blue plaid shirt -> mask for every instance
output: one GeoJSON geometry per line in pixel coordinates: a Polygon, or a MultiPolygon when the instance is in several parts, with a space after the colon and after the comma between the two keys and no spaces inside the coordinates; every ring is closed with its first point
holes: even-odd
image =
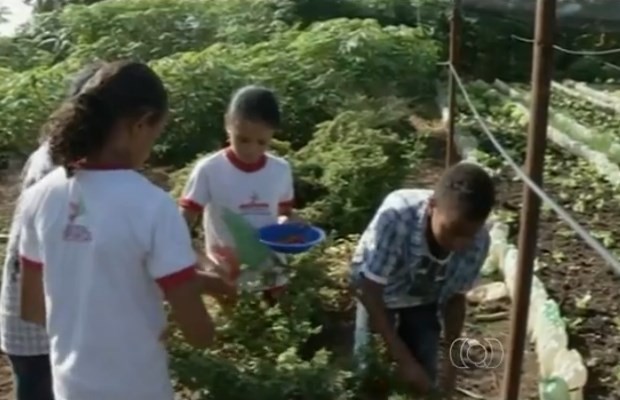
{"type": "Polygon", "coordinates": [[[486,228],[481,229],[474,241],[467,249],[452,254],[442,260],[437,259],[430,253],[426,239],[428,201],[433,192],[429,190],[397,190],[388,195],[360,239],[352,260],[352,285],[358,284],[361,276],[384,285],[384,300],[388,308],[392,309],[408,307],[436,302],[441,306],[454,295],[468,291],[475,283],[488,252],[490,241],[486,228]]]}

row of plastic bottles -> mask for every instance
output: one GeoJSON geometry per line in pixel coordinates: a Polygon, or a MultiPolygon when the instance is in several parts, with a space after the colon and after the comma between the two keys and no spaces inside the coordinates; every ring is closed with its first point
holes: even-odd
{"type": "MultiPolygon", "coordinates": [[[[528,323],[528,334],[535,347],[538,358],[541,378],[539,390],[540,400],[583,400],[583,388],[587,379],[587,370],[584,365],[581,355],[575,350],[569,350],[565,323],[561,315],[558,304],[548,296],[543,283],[534,275],[531,290],[528,323]]],[[[515,246],[507,243],[508,226],[502,223],[495,223],[490,230],[491,244],[488,257],[483,267],[483,274],[490,274],[498,270],[502,273],[511,298],[514,298],[516,272],[518,251],[515,246]]]]}

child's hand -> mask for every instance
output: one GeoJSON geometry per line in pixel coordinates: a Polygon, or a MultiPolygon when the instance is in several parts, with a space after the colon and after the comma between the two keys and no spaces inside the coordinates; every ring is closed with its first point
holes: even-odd
{"type": "Polygon", "coordinates": [[[305,221],[302,217],[295,213],[293,213],[289,216],[283,215],[278,218],[278,222],[279,224],[292,223],[296,224],[305,225],[303,226],[309,225],[307,221],[305,221]]]}
{"type": "Polygon", "coordinates": [[[407,357],[398,364],[400,373],[406,385],[416,394],[427,395],[432,391],[432,383],[426,371],[411,357],[407,357]]]}
{"type": "Polygon", "coordinates": [[[456,383],[456,379],[457,371],[453,364],[452,365],[451,359],[449,356],[449,351],[450,350],[446,351],[446,356],[443,362],[443,365],[440,382],[440,389],[447,395],[453,395],[456,383]]]}
{"type": "Polygon", "coordinates": [[[217,262],[212,264],[213,269],[220,275],[226,277],[231,281],[235,281],[239,278],[240,272],[240,264],[233,249],[222,246],[213,246],[213,252],[217,262]]]}
{"type": "Polygon", "coordinates": [[[213,297],[221,304],[228,307],[235,305],[238,297],[238,290],[236,284],[232,281],[218,273],[213,271],[208,271],[204,272],[200,271],[200,276],[202,280],[202,285],[204,293],[213,297]]]}

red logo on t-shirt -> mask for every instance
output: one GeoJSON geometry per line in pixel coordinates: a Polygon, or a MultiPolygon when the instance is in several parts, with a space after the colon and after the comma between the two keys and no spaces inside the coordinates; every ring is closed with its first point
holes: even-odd
{"type": "Polygon", "coordinates": [[[269,204],[263,201],[261,201],[259,196],[255,191],[251,196],[249,202],[243,203],[239,206],[240,210],[243,214],[264,214],[269,213],[269,204]]]}
{"type": "Polygon", "coordinates": [[[91,233],[87,227],[75,222],[79,217],[84,214],[84,207],[78,202],[70,202],[69,207],[68,222],[63,231],[63,238],[65,241],[76,242],[89,242],[93,239],[91,233]]]}

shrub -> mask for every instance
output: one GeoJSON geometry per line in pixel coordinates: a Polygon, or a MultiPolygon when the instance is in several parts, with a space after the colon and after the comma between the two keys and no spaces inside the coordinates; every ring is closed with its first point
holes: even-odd
{"type": "Polygon", "coordinates": [[[321,226],[336,229],[341,234],[360,232],[366,226],[379,204],[388,193],[398,188],[413,168],[415,157],[420,148],[414,140],[401,137],[394,128],[400,120],[382,120],[381,113],[375,110],[345,111],[332,120],[322,123],[315,132],[314,137],[294,158],[301,190],[304,185],[313,192],[299,193],[305,203],[304,214],[308,219],[321,226]]]}
{"type": "Polygon", "coordinates": [[[332,242],[300,257],[293,263],[294,273],[287,293],[276,308],[268,308],[254,296],[243,296],[232,314],[216,314],[218,329],[218,341],[214,349],[199,353],[185,345],[179,340],[172,340],[172,364],[179,386],[199,394],[199,399],[212,400],[226,399],[237,400],[255,399],[260,400],[345,400],[354,398],[356,385],[348,364],[338,364],[333,354],[325,350],[312,351],[307,354],[303,354],[308,342],[321,328],[308,322],[329,311],[351,310],[352,301],[347,286],[348,262],[356,237],[352,237],[332,242]]]}
{"type": "MultiPolygon", "coordinates": [[[[173,117],[166,134],[155,149],[155,161],[182,165],[199,153],[212,150],[220,146],[224,138],[223,117],[228,100],[234,89],[242,85],[257,82],[273,86],[280,95],[285,115],[285,125],[280,137],[298,149],[310,140],[316,124],[334,117],[350,103],[351,99],[362,94],[374,97],[383,97],[391,95],[414,96],[431,96],[437,49],[433,41],[425,37],[421,31],[410,28],[380,27],[375,21],[342,19],[319,23],[304,31],[293,30],[275,36],[273,40],[251,46],[216,44],[203,51],[181,53],[154,61],[150,63],[164,79],[170,91],[173,117]]],[[[0,103],[3,111],[0,115],[0,124],[6,131],[1,140],[17,148],[32,146],[40,126],[63,95],[65,79],[81,65],[78,60],[72,58],[51,68],[41,68],[15,75],[15,79],[9,80],[0,103]]]]}

